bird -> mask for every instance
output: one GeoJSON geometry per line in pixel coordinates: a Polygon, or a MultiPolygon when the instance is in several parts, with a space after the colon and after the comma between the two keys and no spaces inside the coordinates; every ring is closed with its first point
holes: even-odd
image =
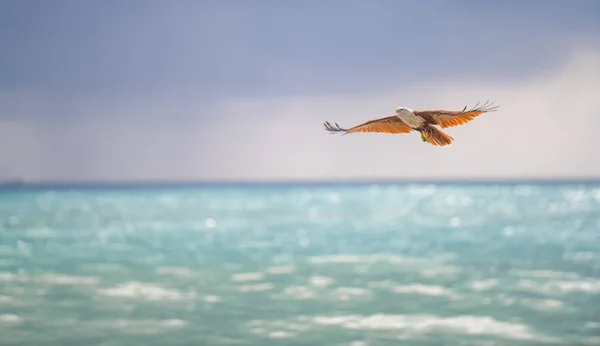
{"type": "Polygon", "coordinates": [[[404,107],[398,107],[394,115],[368,121],[348,129],[340,127],[337,123],[331,124],[328,121],[324,122],[325,129],[331,133],[342,133],[343,135],[354,133],[365,133],[406,134],[410,133],[414,130],[420,132],[421,140],[435,146],[445,147],[452,145],[455,139],[434,126],[437,125],[442,128],[448,128],[465,124],[484,113],[496,111],[499,106],[494,106],[494,102],[487,101],[480,106],[480,101],[472,108],[467,110],[467,105],[461,111],[443,110],[414,110],[404,107]]]}

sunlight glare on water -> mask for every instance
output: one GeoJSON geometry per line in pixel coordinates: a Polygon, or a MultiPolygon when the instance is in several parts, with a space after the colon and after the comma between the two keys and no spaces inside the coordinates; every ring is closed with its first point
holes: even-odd
{"type": "Polygon", "coordinates": [[[600,184],[455,184],[269,185],[29,189],[0,191],[0,345],[131,344],[158,345],[381,345],[416,344],[479,345],[600,344],[600,184]]]}

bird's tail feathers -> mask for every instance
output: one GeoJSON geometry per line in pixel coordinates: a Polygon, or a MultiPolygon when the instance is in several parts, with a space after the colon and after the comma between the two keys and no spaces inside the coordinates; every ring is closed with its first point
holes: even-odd
{"type": "Polygon", "coordinates": [[[454,140],[451,136],[432,126],[428,126],[427,128],[422,131],[423,136],[429,144],[436,146],[448,146],[452,144],[454,140]]]}

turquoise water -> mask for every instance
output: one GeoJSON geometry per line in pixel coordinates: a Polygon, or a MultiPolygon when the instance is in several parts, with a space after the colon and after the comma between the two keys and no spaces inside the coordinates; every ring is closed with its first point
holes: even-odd
{"type": "Polygon", "coordinates": [[[504,184],[267,185],[29,189],[0,191],[0,345],[511,345],[600,345],[600,184],[504,184]]]}

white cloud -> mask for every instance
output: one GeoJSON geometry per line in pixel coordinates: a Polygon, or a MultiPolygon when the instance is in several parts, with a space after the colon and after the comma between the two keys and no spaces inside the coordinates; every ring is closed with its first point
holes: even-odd
{"type": "Polygon", "coordinates": [[[225,112],[243,112],[249,116],[241,122],[219,132],[225,156],[230,156],[240,149],[228,145],[225,133],[248,145],[243,147],[244,156],[253,158],[257,165],[248,172],[257,178],[266,175],[270,178],[286,177],[301,178],[339,177],[390,178],[420,177],[431,178],[508,177],[551,177],[600,176],[600,161],[591,159],[594,155],[596,131],[600,128],[600,120],[593,102],[600,87],[600,53],[596,51],[578,51],[561,71],[549,71],[535,79],[508,85],[496,85],[491,81],[467,84],[415,85],[382,95],[356,95],[352,97],[258,100],[229,100],[222,106],[225,112]],[[335,121],[347,127],[375,118],[393,114],[395,107],[402,105],[415,109],[434,108],[456,108],[493,98],[501,107],[498,112],[483,115],[467,125],[446,130],[456,141],[451,148],[433,147],[421,142],[417,134],[395,136],[374,134],[359,134],[340,137],[325,133],[321,124],[323,120],[335,121]]]}
{"type": "MultiPolygon", "coordinates": [[[[242,179],[254,180],[283,179],[437,178],[578,177],[600,176],[600,160],[594,160],[600,119],[594,103],[600,84],[600,51],[578,50],[561,70],[549,71],[535,79],[516,81],[511,85],[483,78],[475,82],[404,85],[396,91],[380,94],[345,95],[336,97],[321,97],[258,99],[226,99],[216,104],[208,104],[189,95],[180,95],[176,98],[86,100],[76,101],[68,108],[70,116],[54,123],[25,115],[18,107],[9,110],[15,114],[3,114],[0,130],[0,164],[3,168],[0,177],[14,175],[33,180],[242,179]],[[434,147],[420,141],[418,134],[392,136],[375,134],[330,135],[323,129],[322,122],[326,120],[338,122],[341,126],[351,126],[370,119],[390,115],[399,104],[415,109],[434,108],[458,108],[491,98],[501,106],[498,112],[483,115],[467,125],[446,130],[456,140],[451,148],[434,147]]],[[[27,114],[36,113],[28,108],[27,114]]]]}

